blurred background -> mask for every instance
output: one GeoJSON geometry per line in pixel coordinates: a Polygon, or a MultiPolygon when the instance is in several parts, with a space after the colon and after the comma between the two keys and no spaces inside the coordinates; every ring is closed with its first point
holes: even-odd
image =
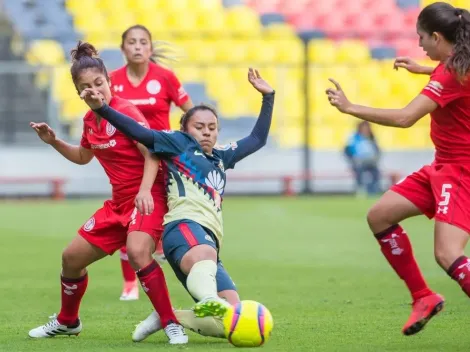
{"type": "MultiPolygon", "coordinates": [[[[433,151],[429,135],[429,118],[424,118],[410,129],[396,129],[373,126],[370,134],[369,126],[358,127],[358,120],[339,113],[329,105],[324,92],[330,85],[328,77],[338,79],[351,101],[378,107],[400,108],[418,94],[427,81],[427,77],[393,70],[393,59],[398,56],[409,56],[430,66],[418,45],[415,23],[420,8],[434,1],[421,0],[97,0],[0,0],[0,196],[44,195],[56,197],[67,196],[106,196],[110,190],[106,176],[96,161],[86,166],[72,165],[48,146],[43,144],[27,124],[31,121],[45,121],[64,139],[72,143],[79,143],[86,105],[78,98],[69,73],[69,51],[80,39],[90,42],[97,47],[109,70],[122,66],[124,61],[120,48],[121,33],[130,25],[141,24],[150,28],[154,39],[170,43],[180,59],[167,65],[174,70],[195,103],[208,102],[216,106],[221,116],[221,144],[242,137],[251,131],[260,107],[260,97],[246,81],[246,67],[255,66],[277,91],[274,119],[268,145],[229,173],[227,193],[262,194],[329,193],[374,194],[432,159],[433,151]]],[[[178,128],[179,110],[175,108],[171,115],[173,128],[178,128]]],[[[469,0],[449,1],[457,7],[469,8],[469,0]]]]}

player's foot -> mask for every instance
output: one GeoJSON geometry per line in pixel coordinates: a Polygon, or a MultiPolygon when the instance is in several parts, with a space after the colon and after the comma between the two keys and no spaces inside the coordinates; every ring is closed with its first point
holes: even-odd
{"type": "Polygon", "coordinates": [[[121,301],[127,301],[138,300],[139,298],[139,285],[137,280],[135,281],[126,281],[124,284],[123,290],[121,295],[120,298],[121,301]]]}
{"type": "Polygon", "coordinates": [[[412,335],[417,333],[422,330],[432,317],[439,313],[443,309],[444,305],[444,297],[438,294],[433,294],[417,300],[413,304],[412,312],[409,319],[405,325],[402,330],[404,335],[412,335]]]}
{"type": "Polygon", "coordinates": [[[51,320],[46,324],[38,327],[29,331],[29,336],[33,338],[48,338],[53,337],[57,335],[66,335],[70,336],[73,335],[78,336],[82,329],[82,324],[79,318],[75,324],[69,326],[60,324],[55,315],[51,317],[50,316],[51,320]]]}
{"type": "Polygon", "coordinates": [[[193,308],[194,314],[198,317],[205,317],[209,316],[222,318],[225,314],[230,305],[228,302],[221,298],[217,297],[218,298],[208,298],[201,301],[195,304],[193,308]]]}
{"type": "Polygon", "coordinates": [[[169,343],[173,345],[178,344],[187,344],[188,342],[188,337],[186,334],[183,326],[175,323],[169,323],[164,329],[165,333],[169,339],[169,343]]]}
{"type": "Polygon", "coordinates": [[[138,324],[133,332],[132,339],[134,342],[138,342],[142,341],[152,334],[162,329],[161,321],[159,316],[155,310],[146,318],[146,319],[138,324]]]}

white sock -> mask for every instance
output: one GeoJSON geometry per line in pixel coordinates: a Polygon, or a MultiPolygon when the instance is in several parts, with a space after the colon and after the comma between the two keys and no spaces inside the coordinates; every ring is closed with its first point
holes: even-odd
{"type": "Polygon", "coordinates": [[[195,263],[187,277],[186,283],[188,290],[193,297],[199,301],[208,298],[217,298],[217,286],[216,281],[217,265],[214,261],[210,260],[205,260],[195,263]]]}

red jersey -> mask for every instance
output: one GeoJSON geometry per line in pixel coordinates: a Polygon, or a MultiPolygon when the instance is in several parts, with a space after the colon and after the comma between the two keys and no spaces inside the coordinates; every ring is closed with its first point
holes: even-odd
{"type": "MultiPolygon", "coordinates": [[[[130,197],[135,197],[139,190],[143,175],[144,167],[144,158],[137,147],[136,142],[126,136],[120,132],[106,120],[102,119],[98,125],[94,112],[89,110],[84,118],[84,125],[81,143],[82,147],[93,150],[94,155],[102,166],[109,179],[112,186],[112,193],[114,201],[130,197]]],[[[113,97],[110,102],[109,106],[134,119],[143,125],[148,126],[147,122],[142,114],[136,107],[126,100],[118,97],[113,97]]]]}
{"type": "Polygon", "coordinates": [[[179,106],[183,105],[190,98],[173,72],[150,61],[148,71],[141,83],[137,86],[132,85],[127,76],[127,66],[117,69],[110,74],[113,94],[126,99],[130,101],[139,108],[147,120],[151,128],[157,130],[170,130],[170,120],[169,115],[172,102],[179,106]]]}
{"type": "Polygon", "coordinates": [[[436,110],[431,113],[431,137],[436,149],[436,153],[435,158],[437,163],[470,163],[470,82],[460,83],[455,75],[445,68],[445,64],[441,63],[435,69],[431,75],[430,81],[421,93],[434,101],[439,105],[436,110]]]}

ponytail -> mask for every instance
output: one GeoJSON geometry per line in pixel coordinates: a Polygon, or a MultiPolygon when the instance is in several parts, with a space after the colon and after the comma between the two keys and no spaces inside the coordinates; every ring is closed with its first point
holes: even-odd
{"type": "Polygon", "coordinates": [[[455,39],[453,55],[448,59],[447,67],[455,73],[460,81],[464,81],[470,73],[470,13],[468,10],[456,8],[455,15],[458,17],[460,22],[457,29],[455,39]]]}
{"type": "Polygon", "coordinates": [[[175,46],[168,42],[162,41],[152,41],[152,48],[153,50],[150,59],[153,63],[159,64],[163,66],[169,66],[169,62],[176,62],[180,61],[183,55],[176,50],[175,46]]]}

